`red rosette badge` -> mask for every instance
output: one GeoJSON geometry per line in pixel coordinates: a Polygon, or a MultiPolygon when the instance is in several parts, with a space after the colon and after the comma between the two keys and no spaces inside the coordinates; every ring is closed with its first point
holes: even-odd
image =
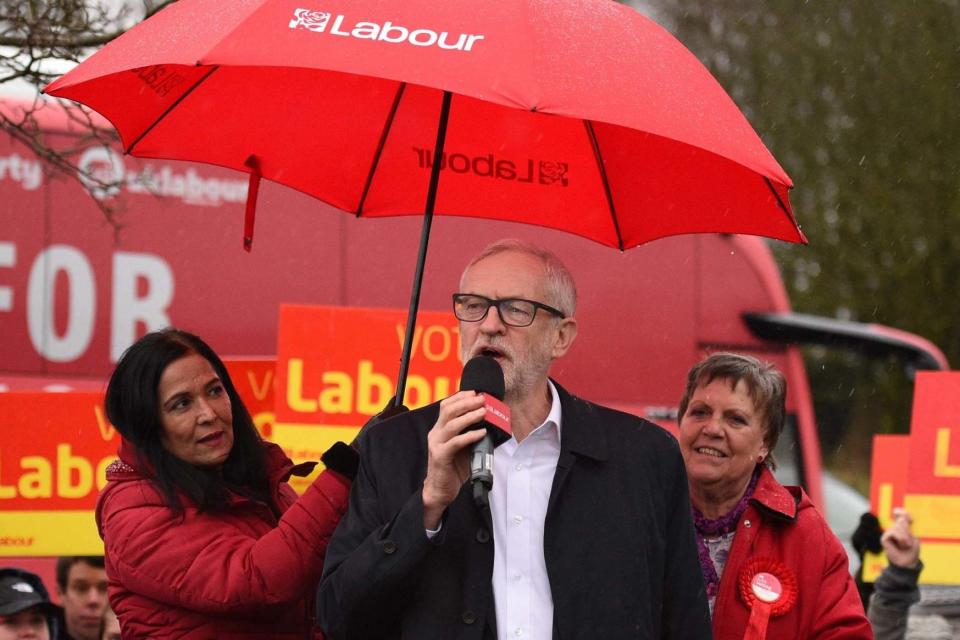
{"type": "Polygon", "coordinates": [[[739,594],[751,611],[743,640],[765,640],[769,618],[786,614],[795,606],[798,595],[798,582],[792,570],[780,561],[770,558],[757,557],[749,560],[739,573],[738,580],[739,594]]]}

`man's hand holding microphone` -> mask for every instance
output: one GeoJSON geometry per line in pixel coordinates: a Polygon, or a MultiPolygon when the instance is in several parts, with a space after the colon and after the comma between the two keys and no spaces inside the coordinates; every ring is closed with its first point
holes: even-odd
{"type": "Polygon", "coordinates": [[[487,493],[492,485],[493,448],[511,437],[509,409],[502,401],[504,394],[504,383],[502,370],[494,358],[477,356],[465,364],[459,392],[441,401],[438,419],[428,435],[428,463],[422,491],[425,529],[433,531],[439,529],[444,511],[456,498],[465,482],[472,476],[474,480],[474,497],[481,509],[487,509],[487,493]]]}

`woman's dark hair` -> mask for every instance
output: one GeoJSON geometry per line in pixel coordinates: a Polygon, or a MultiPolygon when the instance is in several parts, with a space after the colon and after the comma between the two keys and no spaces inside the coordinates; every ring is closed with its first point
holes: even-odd
{"type": "Polygon", "coordinates": [[[179,493],[184,494],[202,510],[218,510],[226,508],[228,501],[228,486],[246,492],[276,509],[271,497],[265,471],[265,454],[262,440],[235,388],[223,362],[211,348],[197,336],[178,329],[169,328],[147,334],[125,351],[112,374],[106,391],[105,406],[107,417],[120,433],[136,450],[142,472],[152,477],[171,508],[182,513],[183,507],[179,493]],[[161,443],[162,426],[158,390],[162,374],[171,363],[190,354],[197,354],[209,362],[219,377],[229,397],[232,409],[233,445],[220,473],[195,466],[178,458],[166,450],[161,443]]]}
{"type": "Polygon", "coordinates": [[[708,385],[715,379],[728,380],[732,389],[742,380],[747,386],[748,392],[756,408],[763,415],[763,440],[769,451],[764,462],[772,469],[776,469],[776,460],[773,453],[785,424],[787,391],[785,378],[771,363],[761,361],[751,356],[733,353],[715,353],[696,364],[688,373],[686,386],[678,408],[678,424],[682,421],[694,393],[698,387],[708,385]]]}

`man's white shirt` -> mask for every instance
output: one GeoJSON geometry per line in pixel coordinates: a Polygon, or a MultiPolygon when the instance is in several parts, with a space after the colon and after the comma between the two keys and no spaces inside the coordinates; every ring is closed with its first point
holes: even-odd
{"type": "Polygon", "coordinates": [[[489,497],[493,527],[494,559],[492,582],[495,603],[498,640],[551,640],[553,632],[553,601],[544,559],[544,525],[550,493],[560,452],[561,408],[558,392],[548,380],[552,401],[547,419],[519,444],[514,436],[494,450],[494,483],[489,497]]]}

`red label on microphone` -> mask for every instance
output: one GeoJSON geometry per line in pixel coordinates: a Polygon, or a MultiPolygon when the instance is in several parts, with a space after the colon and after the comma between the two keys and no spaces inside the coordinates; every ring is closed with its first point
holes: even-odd
{"type": "Polygon", "coordinates": [[[491,425],[497,428],[501,433],[495,433],[491,431],[495,444],[500,444],[512,436],[512,431],[510,413],[509,407],[503,402],[491,395],[487,394],[482,394],[484,401],[484,406],[486,413],[485,420],[491,425]]]}

